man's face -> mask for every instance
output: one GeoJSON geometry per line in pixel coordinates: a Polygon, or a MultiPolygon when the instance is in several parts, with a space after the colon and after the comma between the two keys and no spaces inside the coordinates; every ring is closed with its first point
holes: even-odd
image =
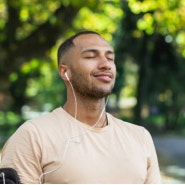
{"type": "Polygon", "coordinates": [[[74,39],[74,46],[71,51],[71,78],[71,82],[75,90],[79,95],[87,97],[96,98],[102,98],[110,94],[114,86],[116,73],[116,69],[114,61],[114,54],[113,50],[109,44],[105,40],[99,36],[95,34],[87,34],[85,35],[81,35],[74,39]]]}

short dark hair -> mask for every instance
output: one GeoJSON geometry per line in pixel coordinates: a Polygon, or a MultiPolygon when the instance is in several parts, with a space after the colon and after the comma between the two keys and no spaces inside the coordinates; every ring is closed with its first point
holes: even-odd
{"type": "Polygon", "coordinates": [[[61,44],[58,49],[57,56],[58,64],[59,66],[61,57],[63,57],[63,56],[70,48],[74,46],[73,40],[77,37],[81,35],[90,34],[95,34],[100,35],[100,34],[94,31],[88,30],[84,31],[82,31],[77,33],[74,35],[70,37],[62,43],[61,44]]]}

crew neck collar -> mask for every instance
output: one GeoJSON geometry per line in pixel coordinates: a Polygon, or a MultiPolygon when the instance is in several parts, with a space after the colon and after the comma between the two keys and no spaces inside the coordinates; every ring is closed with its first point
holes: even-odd
{"type": "Polygon", "coordinates": [[[81,128],[91,131],[96,132],[101,132],[109,130],[109,129],[111,126],[109,115],[106,111],[106,113],[108,124],[109,125],[104,126],[106,127],[100,128],[90,126],[87,124],[80,121],[76,119],[72,116],[66,111],[62,108],[64,107],[60,107],[60,111],[62,111],[68,118],[69,119],[74,123],[78,124],[81,128]]]}

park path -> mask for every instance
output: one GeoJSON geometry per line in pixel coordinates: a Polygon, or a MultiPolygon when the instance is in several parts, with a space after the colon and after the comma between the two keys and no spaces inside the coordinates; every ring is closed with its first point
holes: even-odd
{"type": "Polygon", "coordinates": [[[179,136],[169,136],[163,135],[165,136],[154,136],[153,138],[156,149],[158,155],[159,163],[162,175],[163,175],[163,179],[164,183],[177,184],[185,184],[185,137],[179,136]]]}

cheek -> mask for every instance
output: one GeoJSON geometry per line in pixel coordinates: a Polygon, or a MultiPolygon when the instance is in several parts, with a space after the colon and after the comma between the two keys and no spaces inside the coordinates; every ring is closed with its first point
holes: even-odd
{"type": "Polygon", "coordinates": [[[116,73],[117,73],[115,64],[113,64],[112,67],[112,71],[114,75],[115,79],[116,77],[116,73]]]}
{"type": "Polygon", "coordinates": [[[78,70],[85,71],[91,71],[91,70],[96,68],[97,66],[97,62],[92,60],[82,59],[80,61],[79,59],[77,66],[76,65],[77,70],[80,69],[78,70]]]}
{"type": "Polygon", "coordinates": [[[96,69],[97,69],[96,63],[92,61],[91,62],[87,61],[83,61],[79,66],[78,71],[82,74],[83,74],[86,79],[87,77],[87,80],[91,80],[90,79],[92,72],[93,71],[96,69]]]}

